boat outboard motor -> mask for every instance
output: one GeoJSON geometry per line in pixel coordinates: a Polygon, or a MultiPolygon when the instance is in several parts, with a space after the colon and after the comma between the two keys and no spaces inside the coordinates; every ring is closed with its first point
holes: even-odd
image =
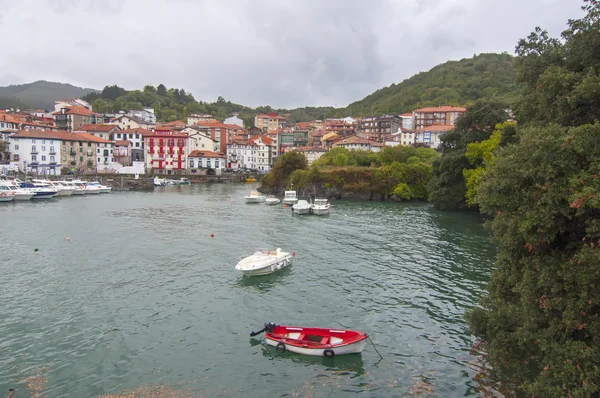
{"type": "Polygon", "coordinates": [[[272,333],[273,331],[277,326],[277,325],[271,322],[264,324],[264,328],[257,332],[251,332],[250,335],[252,337],[262,333],[266,331],[272,333]]]}

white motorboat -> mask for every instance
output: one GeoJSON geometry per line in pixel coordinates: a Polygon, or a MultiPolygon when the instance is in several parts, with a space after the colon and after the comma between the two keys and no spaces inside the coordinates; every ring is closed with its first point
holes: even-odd
{"type": "Polygon", "coordinates": [[[4,185],[0,185],[0,202],[9,202],[14,200],[15,198],[15,192],[11,190],[8,186],[4,185]]]}
{"type": "Polygon", "coordinates": [[[330,213],[330,206],[331,206],[327,199],[323,198],[315,198],[315,200],[313,204],[312,205],[312,214],[319,215],[326,215],[330,213]]]}
{"type": "Polygon", "coordinates": [[[302,215],[309,214],[310,214],[311,210],[311,202],[310,204],[307,200],[301,199],[298,202],[292,206],[292,210],[294,214],[302,215]]]}
{"type": "Polygon", "coordinates": [[[19,187],[20,186],[11,181],[0,181],[0,191],[5,192],[8,190],[14,192],[14,200],[19,201],[30,200],[35,194],[35,193],[19,187]]]}
{"type": "Polygon", "coordinates": [[[75,184],[74,182],[68,181],[59,181],[59,184],[72,190],[72,195],[84,195],[86,190],[83,184],[75,184]]]}
{"type": "Polygon", "coordinates": [[[44,183],[21,182],[20,187],[25,190],[34,193],[34,196],[30,199],[51,199],[57,195],[58,191],[48,184],[44,183]]]}
{"type": "Polygon", "coordinates": [[[264,202],[266,201],[266,197],[258,192],[256,191],[251,191],[249,195],[245,196],[245,199],[246,203],[257,203],[264,202]]]}
{"type": "Polygon", "coordinates": [[[296,256],[294,252],[290,253],[281,251],[281,248],[277,248],[275,251],[267,249],[256,249],[253,254],[239,261],[235,266],[236,270],[240,271],[247,276],[257,276],[270,274],[291,265],[293,257],[296,256]]]}
{"type": "Polygon", "coordinates": [[[298,201],[297,195],[296,191],[285,191],[284,194],[283,203],[289,205],[291,204],[292,205],[296,204],[298,201]]]}
{"type": "Polygon", "coordinates": [[[90,185],[90,183],[85,181],[79,180],[74,180],[73,183],[78,184],[82,184],[80,185],[84,187],[86,195],[87,194],[99,194],[101,190],[99,186],[90,185]]]}
{"type": "Polygon", "coordinates": [[[87,182],[86,186],[90,187],[94,187],[98,189],[100,193],[110,193],[112,189],[112,187],[106,186],[101,184],[97,181],[93,181],[91,182],[87,182]]]}
{"type": "Polygon", "coordinates": [[[40,183],[49,185],[51,189],[53,189],[57,191],[57,195],[55,196],[69,196],[73,194],[73,189],[69,187],[67,187],[63,185],[58,181],[42,180],[35,179],[34,178],[33,183],[40,183]]]}
{"type": "Polygon", "coordinates": [[[279,198],[272,196],[270,196],[266,198],[266,204],[269,205],[276,205],[282,202],[281,201],[279,198]]]}

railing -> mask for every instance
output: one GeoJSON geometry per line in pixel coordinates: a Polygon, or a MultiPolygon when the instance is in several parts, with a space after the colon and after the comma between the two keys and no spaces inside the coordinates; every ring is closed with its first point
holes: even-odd
{"type": "Polygon", "coordinates": [[[52,150],[54,151],[50,151],[49,154],[52,155],[56,155],[56,151],[52,150]]]}
{"type": "Polygon", "coordinates": [[[31,154],[38,154],[39,153],[38,150],[34,149],[32,149],[31,152],[31,154]]]}

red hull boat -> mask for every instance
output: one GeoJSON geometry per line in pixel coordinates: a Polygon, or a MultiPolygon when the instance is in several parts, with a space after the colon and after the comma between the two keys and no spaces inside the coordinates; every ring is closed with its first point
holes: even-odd
{"type": "Polygon", "coordinates": [[[265,339],[268,345],[275,346],[279,352],[289,351],[304,355],[323,356],[328,358],[332,358],[337,355],[361,353],[367,342],[368,334],[352,330],[317,328],[276,325],[272,323],[267,323],[262,331],[250,333],[252,337],[265,331],[265,339]]]}

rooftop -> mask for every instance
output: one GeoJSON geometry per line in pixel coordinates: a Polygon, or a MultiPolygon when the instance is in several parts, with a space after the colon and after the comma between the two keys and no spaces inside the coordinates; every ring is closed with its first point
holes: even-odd
{"type": "Polygon", "coordinates": [[[225,158],[225,155],[221,155],[221,154],[210,151],[193,150],[189,155],[189,157],[202,157],[221,158],[225,158]]]}

